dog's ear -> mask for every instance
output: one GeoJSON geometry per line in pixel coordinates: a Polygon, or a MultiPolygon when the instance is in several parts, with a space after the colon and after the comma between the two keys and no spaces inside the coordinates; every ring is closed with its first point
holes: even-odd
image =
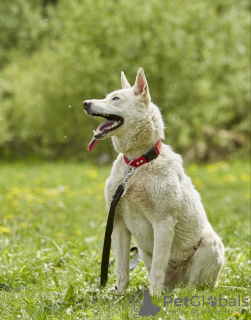
{"type": "Polygon", "coordinates": [[[125,75],[123,71],[121,71],[121,77],[122,89],[131,88],[131,87],[128,81],[127,80],[125,75]]]}
{"type": "Polygon", "coordinates": [[[144,72],[142,68],[141,67],[138,71],[133,89],[134,89],[134,94],[138,96],[139,96],[140,100],[142,100],[145,104],[149,104],[151,100],[151,99],[147,82],[144,72]]]}

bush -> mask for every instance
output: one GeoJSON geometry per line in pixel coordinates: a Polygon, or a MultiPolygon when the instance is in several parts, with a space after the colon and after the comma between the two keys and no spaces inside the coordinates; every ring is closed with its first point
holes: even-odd
{"type": "Polygon", "coordinates": [[[52,158],[62,157],[84,159],[90,156],[95,157],[107,151],[111,153],[111,142],[102,142],[91,155],[84,151],[92,135],[92,130],[97,126],[96,121],[83,115],[82,100],[90,98],[102,98],[106,93],[120,87],[120,70],[124,71],[132,84],[139,66],[144,68],[149,83],[152,99],[161,109],[168,127],[166,131],[167,140],[178,152],[182,152],[187,158],[196,157],[207,159],[224,156],[240,147],[247,148],[246,138],[249,128],[247,113],[249,86],[248,55],[249,46],[248,29],[249,23],[248,2],[234,3],[219,1],[174,2],[161,0],[142,4],[140,0],[116,1],[72,1],[60,0],[56,6],[48,6],[46,11],[40,10],[40,19],[36,25],[38,37],[30,37],[30,47],[23,48],[18,34],[18,49],[11,48],[11,61],[5,65],[0,81],[1,108],[0,113],[1,122],[0,155],[26,154],[35,153],[41,157],[52,158]]]}

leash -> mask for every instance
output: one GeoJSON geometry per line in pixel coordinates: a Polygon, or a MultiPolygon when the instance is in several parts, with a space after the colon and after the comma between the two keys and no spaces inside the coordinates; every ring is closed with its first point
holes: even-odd
{"type": "MultiPolygon", "coordinates": [[[[121,183],[118,187],[113,197],[110,208],[107,221],[104,240],[102,257],[101,266],[101,273],[99,277],[99,286],[105,286],[107,282],[108,276],[109,261],[111,245],[111,237],[113,230],[114,217],[117,205],[124,192],[126,188],[128,178],[133,174],[136,168],[144,164],[153,160],[158,157],[160,150],[162,146],[160,139],[153,148],[149,152],[142,156],[137,159],[131,161],[124,156],[124,161],[128,164],[129,168],[126,171],[125,176],[121,183]]],[[[129,269],[132,271],[138,262],[138,251],[134,259],[131,263],[129,269]]],[[[131,251],[136,251],[138,247],[133,247],[131,251]]]]}
{"type": "Polygon", "coordinates": [[[113,197],[110,208],[107,222],[106,227],[104,242],[103,246],[103,250],[101,266],[101,274],[99,278],[99,286],[106,286],[108,274],[109,260],[111,245],[111,234],[112,236],[114,218],[116,207],[124,191],[126,186],[126,182],[130,175],[132,175],[134,171],[134,167],[129,167],[123,180],[119,186],[118,187],[113,197]]]}

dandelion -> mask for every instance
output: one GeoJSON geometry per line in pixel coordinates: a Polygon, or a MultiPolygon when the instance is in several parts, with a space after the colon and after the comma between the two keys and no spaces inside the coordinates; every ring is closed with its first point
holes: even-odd
{"type": "Polygon", "coordinates": [[[239,318],[240,317],[240,313],[238,312],[234,312],[233,315],[234,317],[239,318]]]}
{"type": "Polygon", "coordinates": [[[195,178],[193,179],[195,186],[199,189],[203,189],[204,185],[201,179],[197,178],[195,178]]]}
{"type": "Polygon", "coordinates": [[[96,167],[92,167],[90,170],[89,169],[87,174],[88,176],[89,177],[93,179],[95,179],[97,177],[98,173],[96,167]]]}
{"type": "Polygon", "coordinates": [[[100,181],[97,185],[96,183],[96,188],[102,190],[104,190],[105,186],[105,182],[103,180],[101,183],[100,181]]]}
{"type": "Polygon", "coordinates": [[[216,166],[212,164],[208,164],[210,165],[207,165],[206,169],[207,167],[207,171],[212,172],[214,172],[218,170],[217,166],[216,166]]]}
{"type": "Polygon", "coordinates": [[[241,176],[241,180],[244,182],[250,182],[250,176],[247,174],[242,174],[241,176]]]}
{"type": "Polygon", "coordinates": [[[6,219],[10,219],[10,220],[14,219],[14,215],[10,213],[6,215],[6,219]]]}
{"type": "Polygon", "coordinates": [[[45,198],[41,197],[39,199],[39,203],[42,204],[45,202],[45,198]]]}
{"type": "Polygon", "coordinates": [[[79,229],[76,230],[76,235],[78,235],[78,236],[82,235],[82,231],[79,229]]]}
{"type": "Polygon", "coordinates": [[[0,234],[6,234],[10,233],[10,229],[5,227],[1,225],[0,226],[0,234]]]}
{"type": "Polygon", "coordinates": [[[23,229],[27,229],[28,227],[27,223],[25,222],[20,222],[20,227],[23,229]]]}
{"type": "Polygon", "coordinates": [[[225,182],[227,182],[234,183],[236,180],[237,179],[235,175],[231,174],[227,174],[223,177],[222,181],[225,182]]]}
{"type": "Polygon", "coordinates": [[[76,197],[78,194],[79,193],[75,190],[70,191],[67,195],[67,197],[71,198],[72,197],[76,197]]]}
{"type": "Polygon", "coordinates": [[[189,170],[192,171],[196,171],[198,167],[196,164],[192,164],[189,166],[189,170]]]}
{"type": "Polygon", "coordinates": [[[223,161],[213,164],[211,164],[207,165],[207,171],[211,172],[215,172],[219,170],[222,170],[227,168],[227,163],[223,161]]]}
{"type": "Polygon", "coordinates": [[[18,206],[18,200],[14,199],[15,200],[11,200],[13,201],[11,202],[13,206],[18,206]]]}
{"type": "Polygon", "coordinates": [[[19,196],[17,195],[21,195],[22,191],[22,189],[18,187],[14,187],[12,190],[12,192],[13,194],[19,196]]]}

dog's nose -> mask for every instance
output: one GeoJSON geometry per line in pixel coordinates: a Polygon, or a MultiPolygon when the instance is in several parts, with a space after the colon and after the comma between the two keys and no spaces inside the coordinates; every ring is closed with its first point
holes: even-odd
{"type": "Polygon", "coordinates": [[[83,103],[84,109],[88,109],[91,105],[91,102],[88,100],[87,100],[83,101],[83,103]]]}

